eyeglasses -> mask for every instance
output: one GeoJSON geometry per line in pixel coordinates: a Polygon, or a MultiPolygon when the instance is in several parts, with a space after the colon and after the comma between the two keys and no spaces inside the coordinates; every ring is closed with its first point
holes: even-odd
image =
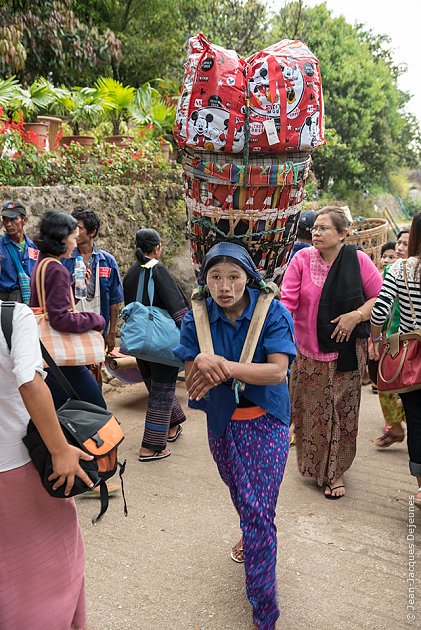
{"type": "Polygon", "coordinates": [[[318,232],[323,233],[327,231],[335,228],[324,226],[315,226],[310,229],[311,234],[312,233],[318,232]]]}

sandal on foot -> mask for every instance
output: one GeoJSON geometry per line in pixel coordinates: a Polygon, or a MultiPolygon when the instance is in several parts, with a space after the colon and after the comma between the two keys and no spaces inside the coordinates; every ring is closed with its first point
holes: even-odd
{"type": "Polygon", "coordinates": [[[390,429],[388,429],[378,438],[374,441],[375,446],[379,448],[385,448],[390,446],[395,443],[403,442],[405,434],[399,436],[395,436],[392,434],[390,429]]]}
{"type": "Polygon", "coordinates": [[[142,462],[152,461],[164,459],[170,456],[172,452],[156,451],[151,455],[143,456],[139,456],[139,461],[142,462]]]}
{"type": "Polygon", "coordinates": [[[176,433],[172,436],[168,436],[167,438],[167,442],[171,442],[172,443],[176,441],[179,437],[183,431],[183,429],[182,425],[177,425],[176,433]]]}
{"type": "Polygon", "coordinates": [[[295,446],[296,444],[296,438],[295,434],[291,434],[290,437],[290,447],[295,446]]]}
{"type": "Polygon", "coordinates": [[[339,485],[332,488],[331,486],[327,484],[326,487],[327,488],[330,490],[330,494],[324,494],[325,498],[331,500],[337,500],[342,498],[346,495],[332,495],[332,492],[337,489],[341,488],[345,488],[345,486],[343,485],[339,485]]]}
{"type": "Polygon", "coordinates": [[[241,537],[240,541],[233,546],[230,555],[233,561],[237,563],[244,563],[244,559],[243,544],[242,538],[241,537]]]}

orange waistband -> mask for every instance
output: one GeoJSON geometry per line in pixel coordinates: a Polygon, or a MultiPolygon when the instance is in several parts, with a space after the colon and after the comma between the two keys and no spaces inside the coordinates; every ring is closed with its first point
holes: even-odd
{"type": "Polygon", "coordinates": [[[252,407],[237,407],[232,416],[231,420],[249,420],[254,419],[266,414],[265,410],[259,406],[254,406],[252,407]]]}

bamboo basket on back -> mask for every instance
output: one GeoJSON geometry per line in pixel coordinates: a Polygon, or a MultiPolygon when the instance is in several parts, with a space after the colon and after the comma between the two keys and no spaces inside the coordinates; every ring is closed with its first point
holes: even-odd
{"type": "Polygon", "coordinates": [[[373,261],[378,268],[380,268],[381,248],[387,241],[389,225],[387,219],[377,218],[362,218],[354,220],[349,229],[349,234],[346,240],[347,244],[355,244],[367,254],[373,261]]]}

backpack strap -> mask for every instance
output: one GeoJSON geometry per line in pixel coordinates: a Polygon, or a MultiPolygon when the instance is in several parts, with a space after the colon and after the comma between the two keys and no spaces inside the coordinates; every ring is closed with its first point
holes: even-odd
{"type": "Polygon", "coordinates": [[[15,306],[15,302],[8,301],[4,301],[1,305],[1,326],[9,351],[11,351],[11,346],[13,327],[13,315],[15,306]]]}

